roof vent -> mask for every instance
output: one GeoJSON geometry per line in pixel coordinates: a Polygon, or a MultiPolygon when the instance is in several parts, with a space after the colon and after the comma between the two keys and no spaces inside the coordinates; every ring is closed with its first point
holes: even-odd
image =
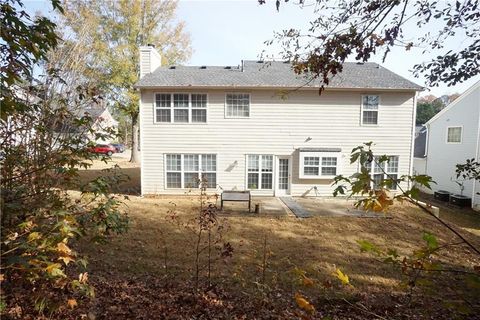
{"type": "Polygon", "coordinates": [[[229,66],[226,66],[225,69],[231,69],[233,67],[229,66]]]}
{"type": "Polygon", "coordinates": [[[170,66],[169,70],[170,69],[176,69],[176,66],[170,66]]]}
{"type": "Polygon", "coordinates": [[[208,67],[204,66],[201,66],[200,69],[206,69],[208,67]]]}

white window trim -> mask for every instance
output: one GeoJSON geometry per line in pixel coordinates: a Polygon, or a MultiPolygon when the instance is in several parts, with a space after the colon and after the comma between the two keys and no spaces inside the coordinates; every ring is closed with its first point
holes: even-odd
{"type": "Polygon", "coordinates": [[[363,126],[370,127],[374,127],[379,126],[380,120],[381,99],[381,95],[377,94],[363,94],[361,95],[360,108],[360,125],[363,126]],[[375,124],[364,124],[363,121],[363,113],[364,109],[363,101],[365,96],[378,96],[378,100],[377,119],[377,123],[375,124]]]}
{"type": "Polygon", "coordinates": [[[461,126],[447,126],[446,135],[446,140],[445,140],[447,144],[462,144],[463,140],[463,125],[459,125],[461,126]],[[450,128],[459,128],[461,129],[460,136],[460,142],[449,142],[448,139],[448,133],[450,128]]]}
{"type": "MultiPolygon", "coordinates": [[[[272,154],[246,154],[245,157],[245,190],[258,191],[274,191],[275,189],[275,156],[272,154]],[[254,189],[250,189],[248,186],[248,156],[251,155],[259,156],[259,170],[257,174],[259,175],[259,180],[258,184],[259,184],[258,188],[254,189]],[[262,184],[262,166],[261,168],[262,162],[262,156],[272,156],[272,188],[268,189],[261,188],[262,184]]],[[[253,172],[251,173],[255,173],[257,172],[253,172]]]]}
{"type": "Polygon", "coordinates": [[[224,118],[227,119],[247,119],[251,118],[251,93],[247,92],[225,92],[224,101],[224,118]],[[227,95],[229,95],[230,94],[244,94],[248,95],[249,106],[248,113],[249,114],[247,117],[233,116],[229,116],[227,110],[227,95]]]}
{"type": "Polygon", "coordinates": [[[216,190],[218,185],[218,154],[214,153],[164,153],[164,190],[173,190],[196,189],[200,189],[201,185],[197,188],[186,188],[184,184],[185,184],[184,179],[184,174],[193,171],[185,171],[184,166],[184,155],[186,154],[199,156],[199,174],[203,172],[200,170],[202,163],[201,164],[202,159],[201,155],[215,155],[216,163],[216,171],[203,171],[206,173],[215,173],[216,177],[216,186],[213,188],[207,188],[207,190],[216,190]],[[181,171],[167,171],[167,155],[181,155],[181,171]],[[181,172],[181,188],[176,188],[168,187],[167,180],[167,172],[181,172]]]}
{"type": "MultiPolygon", "coordinates": [[[[384,171],[387,173],[382,172],[376,173],[374,171],[375,166],[374,161],[372,161],[369,168],[371,179],[373,180],[373,176],[377,174],[382,174],[383,176],[383,180],[390,179],[390,175],[396,175],[398,180],[399,176],[400,164],[400,156],[398,155],[388,155],[388,157],[398,157],[397,172],[389,172],[388,169],[388,162],[386,161],[382,163],[385,166],[384,171]]],[[[398,191],[398,185],[396,189],[392,189],[388,188],[386,189],[393,191],[398,191]]],[[[373,181],[371,183],[372,183],[371,187],[374,188],[373,181]]],[[[378,156],[374,156],[374,158],[376,157],[380,157],[378,156]]]]}
{"type": "MultiPolygon", "coordinates": [[[[299,179],[312,179],[316,180],[327,179],[332,179],[337,175],[341,174],[342,170],[342,156],[341,152],[313,152],[305,151],[299,153],[299,179]],[[304,175],[304,157],[318,157],[319,159],[319,166],[318,164],[319,171],[319,175],[304,175]],[[336,171],[336,175],[321,175],[322,165],[322,157],[332,157],[337,159],[336,171]]],[[[306,167],[312,167],[311,165],[306,167]]],[[[331,167],[330,165],[325,167],[331,167]]]]}
{"type": "MultiPolygon", "coordinates": [[[[208,93],[200,92],[174,92],[171,91],[167,92],[153,92],[153,123],[163,125],[173,124],[178,125],[204,125],[209,123],[209,97],[208,93]],[[189,98],[188,103],[188,122],[174,122],[174,102],[173,100],[174,94],[188,94],[189,98]],[[199,94],[206,95],[206,122],[192,122],[192,100],[191,98],[192,94],[199,94]],[[171,98],[170,103],[170,122],[163,122],[157,121],[157,117],[156,110],[157,112],[156,101],[156,94],[169,94],[171,98]]],[[[199,107],[194,109],[200,109],[199,107]]]]}

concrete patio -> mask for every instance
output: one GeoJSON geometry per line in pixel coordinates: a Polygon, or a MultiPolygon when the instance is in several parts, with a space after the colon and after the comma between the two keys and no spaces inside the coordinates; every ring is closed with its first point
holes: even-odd
{"type": "MultiPolygon", "coordinates": [[[[382,217],[385,215],[371,212],[367,213],[363,211],[354,208],[355,200],[342,198],[308,197],[292,197],[291,199],[306,213],[306,217],[382,217]]],[[[295,216],[295,212],[290,209],[279,197],[252,197],[252,212],[248,211],[248,202],[225,202],[224,207],[223,214],[228,215],[248,215],[255,216],[255,205],[260,205],[260,215],[277,216],[295,216]]]]}
{"type": "Polygon", "coordinates": [[[280,216],[293,215],[291,212],[279,198],[275,197],[252,197],[251,211],[249,214],[248,207],[248,202],[224,202],[223,214],[228,215],[255,215],[255,207],[257,204],[260,205],[260,215],[280,216]]]}

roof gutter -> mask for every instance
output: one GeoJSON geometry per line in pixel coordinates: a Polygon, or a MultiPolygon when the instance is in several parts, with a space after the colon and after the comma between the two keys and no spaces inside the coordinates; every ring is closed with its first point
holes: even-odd
{"type": "MultiPolygon", "coordinates": [[[[134,88],[142,90],[143,89],[170,90],[185,90],[187,91],[192,89],[213,90],[226,90],[224,89],[233,90],[292,90],[290,91],[307,90],[318,91],[321,87],[292,87],[270,86],[235,86],[231,85],[219,86],[141,86],[135,85],[134,88]]],[[[325,90],[332,91],[366,91],[399,92],[417,92],[425,90],[423,87],[417,88],[386,88],[364,87],[326,87],[325,90]]]]}

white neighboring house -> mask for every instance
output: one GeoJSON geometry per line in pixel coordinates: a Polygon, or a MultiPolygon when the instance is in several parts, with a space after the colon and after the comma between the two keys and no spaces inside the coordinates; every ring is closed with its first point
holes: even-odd
{"type": "Polygon", "coordinates": [[[455,170],[457,164],[465,163],[467,159],[475,158],[478,162],[480,158],[480,80],[426,123],[424,132],[416,140],[414,164],[415,173],[430,175],[437,184],[432,185],[432,191],[445,190],[455,194],[461,194],[461,189],[458,183],[463,184],[462,194],[472,198],[472,207],[480,211],[480,183],[476,181],[462,181],[461,177],[457,180],[455,170]]]}
{"type": "MultiPolygon", "coordinates": [[[[183,194],[191,188],[199,189],[195,181],[203,176],[208,180],[208,186],[212,192],[226,190],[251,190],[254,195],[332,196],[332,178],[338,174],[349,176],[358,171],[357,165],[348,163],[351,149],[367,141],[375,141],[375,153],[391,155],[391,160],[386,169],[389,174],[401,176],[412,172],[416,95],[422,88],[375,63],[346,63],[342,74],[336,76],[326,90],[320,95],[318,81],[308,82],[307,78],[295,74],[288,62],[244,61],[241,66],[160,66],[160,57],[153,47],[140,47],[140,78],[136,86],[140,90],[141,186],[142,194],[183,194]]],[[[375,179],[381,180],[384,175],[375,170],[375,179]]]]}
{"type": "MultiPolygon", "coordinates": [[[[91,128],[97,133],[102,134],[106,134],[111,130],[112,130],[118,134],[118,121],[115,120],[109,111],[108,108],[99,104],[94,104],[84,108],[78,111],[80,117],[86,114],[93,118],[93,123],[91,128]]],[[[112,143],[116,141],[116,137],[112,136],[112,134],[107,134],[111,137],[107,138],[103,138],[95,139],[94,135],[91,135],[89,138],[96,141],[96,143],[101,144],[108,144],[112,143]]]]}

